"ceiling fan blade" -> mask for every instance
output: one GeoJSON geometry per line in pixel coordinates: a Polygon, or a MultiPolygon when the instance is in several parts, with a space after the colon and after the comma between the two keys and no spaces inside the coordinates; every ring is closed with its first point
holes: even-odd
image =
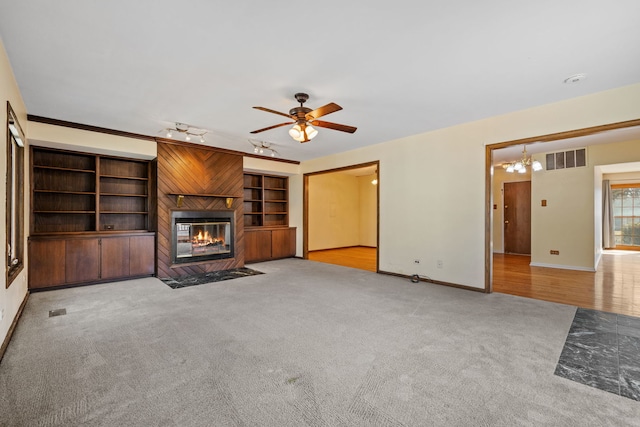
{"type": "Polygon", "coordinates": [[[282,123],[264,128],[257,130],[249,132],[253,134],[254,134],[269,130],[283,126],[289,125],[293,124],[290,122],[285,122],[287,123],[282,123]]]}
{"type": "Polygon", "coordinates": [[[295,118],[288,114],[280,112],[270,109],[263,107],[255,106],[252,108],[275,114],[295,119],[295,118]]]}
{"type": "Polygon", "coordinates": [[[316,119],[325,115],[338,111],[343,108],[337,104],[333,103],[330,103],[326,105],[318,108],[306,114],[307,120],[311,120],[316,119]]]}
{"type": "Polygon", "coordinates": [[[317,120],[312,120],[314,121],[309,122],[314,126],[322,127],[349,133],[354,133],[357,129],[356,127],[345,125],[329,122],[317,120]]]}

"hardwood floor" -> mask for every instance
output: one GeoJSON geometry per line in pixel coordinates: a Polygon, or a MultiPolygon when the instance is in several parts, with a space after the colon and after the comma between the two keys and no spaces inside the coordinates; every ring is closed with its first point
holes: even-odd
{"type": "Polygon", "coordinates": [[[640,252],[606,251],[602,258],[597,273],[529,266],[530,256],[494,254],[493,261],[493,291],[537,299],[573,305],[580,307],[633,316],[640,316],[640,252]]]}
{"type": "Polygon", "coordinates": [[[322,250],[316,251],[309,251],[308,259],[310,260],[349,267],[377,272],[377,261],[376,263],[377,252],[376,248],[358,246],[354,247],[322,250]]]}

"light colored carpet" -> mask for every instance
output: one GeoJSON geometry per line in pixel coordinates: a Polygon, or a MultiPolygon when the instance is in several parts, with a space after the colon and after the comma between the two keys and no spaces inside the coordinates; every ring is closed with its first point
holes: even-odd
{"type": "Polygon", "coordinates": [[[576,308],[500,294],[489,295],[406,280],[348,268],[294,259],[250,265],[267,274],[173,290],[154,278],[32,294],[0,368],[0,424],[8,426],[417,426],[639,425],[640,403],[555,376],[554,371],[576,308]],[[65,307],[67,315],[48,318],[48,311],[65,307]]]}

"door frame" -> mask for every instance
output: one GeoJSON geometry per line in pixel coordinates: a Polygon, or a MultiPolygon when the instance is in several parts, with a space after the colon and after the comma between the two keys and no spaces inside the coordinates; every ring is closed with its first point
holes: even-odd
{"type": "Polygon", "coordinates": [[[376,272],[380,272],[379,265],[380,243],[380,187],[381,183],[380,176],[380,160],[353,165],[331,169],[307,173],[303,174],[303,259],[308,259],[309,215],[309,176],[326,174],[367,167],[376,166],[378,183],[376,187],[376,272]]]}
{"type": "Polygon", "coordinates": [[[493,174],[493,150],[504,148],[517,145],[523,145],[542,142],[548,142],[590,135],[601,132],[630,127],[640,126],[640,119],[625,121],[590,127],[515,140],[507,141],[485,145],[485,280],[484,293],[492,293],[493,256],[492,252],[493,240],[492,236],[493,232],[492,222],[493,218],[492,200],[493,200],[492,188],[493,174]]]}

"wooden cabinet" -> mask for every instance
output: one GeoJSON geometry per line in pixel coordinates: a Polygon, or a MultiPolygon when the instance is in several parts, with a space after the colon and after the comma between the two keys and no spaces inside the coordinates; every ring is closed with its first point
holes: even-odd
{"type": "Polygon", "coordinates": [[[253,173],[244,173],[244,223],[245,227],[287,227],[289,223],[288,220],[288,177],[268,175],[253,173]]]}
{"type": "Polygon", "coordinates": [[[129,276],[136,276],[153,275],[155,272],[155,235],[142,235],[140,236],[131,236],[129,239],[129,250],[131,255],[129,259],[129,276]]]}
{"type": "Polygon", "coordinates": [[[35,289],[100,282],[112,280],[153,275],[155,270],[155,236],[152,232],[147,234],[132,235],[88,237],[84,236],[69,236],[65,238],[31,238],[29,242],[29,289],[35,289]]]}
{"type": "Polygon", "coordinates": [[[90,239],[70,239],[65,242],[65,281],[69,283],[90,282],[100,279],[100,240],[95,237],[90,239]]]}
{"type": "Polygon", "coordinates": [[[285,229],[275,229],[271,231],[271,258],[273,259],[291,257],[295,256],[296,248],[296,228],[287,228],[285,229]]]}
{"type": "Polygon", "coordinates": [[[105,279],[109,279],[129,276],[130,272],[130,237],[110,237],[101,239],[101,278],[105,279]]]}
{"type": "Polygon", "coordinates": [[[39,288],[64,285],[66,280],[66,271],[65,240],[59,239],[54,240],[38,240],[29,242],[29,289],[34,285],[39,288]]]}
{"type": "Polygon", "coordinates": [[[245,262],[252,262],[271,259],[271,230],[245,229],[245,262]]]}
{"type": "Polygon", "coordinates": [[[29,281],[30,289],[89,283],[155,274],[155,233],[150,232],[149,214],[152,210],[151,165],[149,161],[83,153],[31,146],[31,215],[29,253],[30,268],[29,281]]]}
{"type": "Polygon", "coordinates": [[[288,227],[289,223],[288,210],[288,177],[244,172],[244,201],[245,251],[245,263],[264,261],[295,256],[296,248],[296,229],[288,227]]]}
{"type": "Polygon", "coordinates": [[[287,228],[257,229],[245,229],[245,262],[247,263],[277,259],[291,257],[295,256],[296,250],[296,227],[285,227],[287,228]]]}

